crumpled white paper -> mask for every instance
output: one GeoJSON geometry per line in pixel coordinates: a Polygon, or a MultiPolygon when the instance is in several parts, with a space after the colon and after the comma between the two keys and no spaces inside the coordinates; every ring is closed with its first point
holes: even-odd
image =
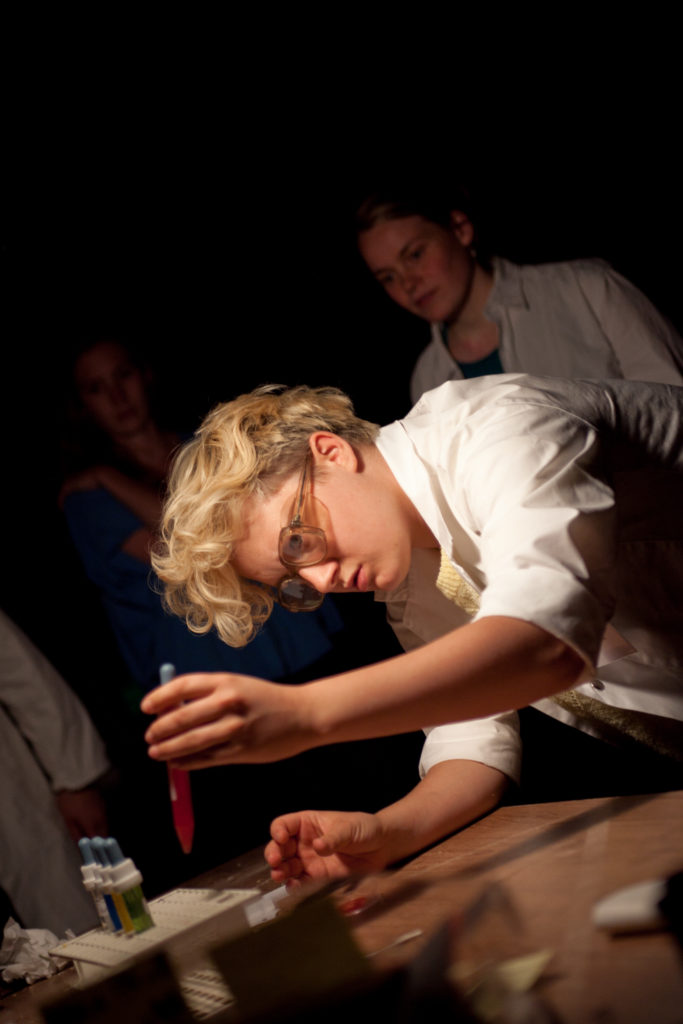
{"type": "Polygon", "coordinates": [[[51,931],[44,929],[24,929],[10,916],[5,926],[0,954],[0,973],[3,981],[8,983],[18,979],[23,979],[29,984],[55,974],[70,963],[69,959],[50,957],[48,951],[58,945],[60,941],[51,931]]]}

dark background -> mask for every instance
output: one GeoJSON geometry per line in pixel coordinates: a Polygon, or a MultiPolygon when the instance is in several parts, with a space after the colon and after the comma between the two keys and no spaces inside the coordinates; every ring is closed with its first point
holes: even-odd
{"type": "Polygon", "coordinates": [[[58,454],[67,346],[80,334],[119,333],[147,349],[157,370],[163,407],[171,424],[192,429],[211,405],[264,382],[334,384],[350,392],[359,414],[382,423],[407,412],[409,373],[429,328],[391,305],[365,274],[356,255],[351,222],[354,206],[370,189],[395,177],[407,182],[462,181],[470,191],[481,234],[492,250],[521,263],[600,255],[640,286],[679,327],[683,326],[680,244],[683,225],[676,138],[664,132],[651,107],[631,112],[627,122],[586,123],[571,104],[542,119],[515,111],[499,122],[434,142],[432,130],[424,141],[345,118],[323,130],[312,116],[235,126],[228,104],[213,116],[146,117],[140,108],[130,124],[113,102],[95,124],[49,117],[23,127],[22,144],[8,149],[2,230],[3,314],[3,564],[1,602],[60,661],[64,636],[88,639],[71,604],[72,572],[55,498],[59,484],[58,454]]]}
{"type": "Polygon", "coordinates": [[[284,79],[263,104],[246,104],[215,76],[213,92],[185,91],[168,78],[133,99],[117,81],[69,84],[68,68],[53,91],[46,86],[34,105],[18,105],[7,138],[2,232],[3,314],[3,457],[4,467],[2,603],[61,665],[74,672],[73,636],[90,653],[89,635],[72,596],[78,569],[71,560],[55,498],[59,486],[58,449],[67,347],[78,334],[120,333],[146,348],[157,368],[162,402],[171,424],[191,429],[210,405],[266,381],[338,385],[350,393],[360,414],[383,423],[408,410],[408,375],[429,328],[391,305],[365,275],[356,255],[351,219],[357,201],[377,185],[396,178],[408,183],[462,182],[471,193],[480,232],[491,249],[520,263],[600,255],[640,286],[679,327],[683,324],[680,241],[683,225],[677,139],[668,113],[675,99],[665,85],[604,78],[581,90],[535,92],[495,90],[463,100],[454,81],[451,107],[413,99],[394,83],[316,108],[314,96],[284,79]]]}
{"type": "Polygon", "coordinates": [[[674,95],[652,81],[648,93],[605,79],[583,92],[557,93],[542,74],[529,92],[513,80],[477,103],[455,82],[446,107],[406,100],[411,84],[401,77],[357,99],[315,102],[316,80],[297,91],[278,79],[264,104],[248,103],[216,74],[210,84],[187,92],[167,76],[133,99],[121,96],[121,68],[110,87],[91,96],[89,78],[54,93],[44,80],[38,102],[17,104],[6,137],[2,234],[3,315],[2,476],[3,481],[0,603],[85,698],[100,727],[116,727],[112,698],[121,668],[96,596],[83,576],[57,506],[60,431],[65,397],[66,353],[75,336],[118,333],[146,349],[157,369],[163,409],[172,425],[192,429],[211,405],[264,382],[334,384],[349,392],[361,416],[383,423],[407,412],[409,371],[428,336],[428,326],[393,308],[362,270],[357,257],[350,218],[362,196],[395,177],[405,182],[462,182],[470,191],[481,236],[492,251],[522,263],[601,255],[642,288],[679,328],[683,328],[680,243],[683,226],[674,95]]]}

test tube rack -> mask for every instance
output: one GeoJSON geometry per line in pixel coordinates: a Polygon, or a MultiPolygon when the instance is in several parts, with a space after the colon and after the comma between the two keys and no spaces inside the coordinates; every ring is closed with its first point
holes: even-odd
{"type": "Polygon", "coordinates": [[[49,951],[51,955],[72,960],[76,968],[79,986],[85,986],[124,969],[154,953],[163,952],[171,965],[186,1003],[197,1020],[207,1019],[233,1002],[232,994],[206,952],[210,946],[250,928],[250,917],[247,908],[263,898],[259,889],[229,889],[223,890],[180,888],[148,902],[154,926],[142,932],[130,934],[114,934],[98,928],[63,942],[49,951]]]}

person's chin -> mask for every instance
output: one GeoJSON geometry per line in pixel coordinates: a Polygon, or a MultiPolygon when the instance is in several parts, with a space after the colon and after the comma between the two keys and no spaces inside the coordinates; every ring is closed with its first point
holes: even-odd
{"type": "Polygon", "coordinates": [[[374,586],[367,588],[375,591],[391,592],[401,585],[408,573],[408,570],[403,571],[398,568],[396,570],[378,574],[374,582],[374,586]]]}
{"type": "Polygon", "coordinates": [[[440,323],[447,320],[452,311],[452,303],[448,301],[444,301],[444,297],[437,288],[425,294],[424,298],[419,302],[414,304],[414,312],[421,318],[431,323],[440,323]]]}

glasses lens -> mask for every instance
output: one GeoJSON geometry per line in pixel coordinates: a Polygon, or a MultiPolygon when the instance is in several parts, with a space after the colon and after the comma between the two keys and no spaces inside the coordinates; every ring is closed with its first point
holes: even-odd
{"type": "Polygon", "coordinates": [[[281,605],[292,611],[312,611],[319,607],[324,599],[324,595],[318,591],[299,576],[291,576],[282,580],[278,588],[278,595],[281,605]]]}
{"type": "Polygon", "coordinates": [[[313,527],[299,526],[295,527],[289,526],[281,530],[279,541],[279,556],[284,565],[307,566],[318,564],[326,557],[326,541],[324,532],[320,529],[313,527]]]}

